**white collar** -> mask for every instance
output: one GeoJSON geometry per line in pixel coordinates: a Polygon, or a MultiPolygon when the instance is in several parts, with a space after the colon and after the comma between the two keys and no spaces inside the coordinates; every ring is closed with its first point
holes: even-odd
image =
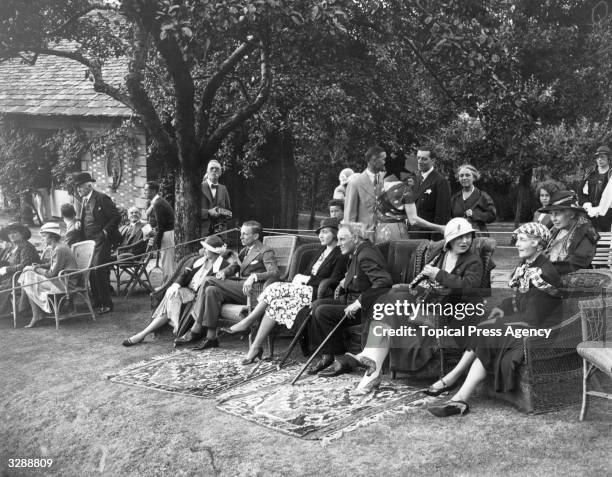
{"type": "Polygon", "coordinates": [[[83,197],[82,202],[83,203],[87,201],[87,203],[90,199],[93,193],[93,188],[90,192],[90,193],[83,197]]]}
{"type": "MultiPolygon", "coordinates": [[[[375,178],[381,173],[375,173],[371,172],[367,167],[365,171],[364,171],[367,175],[372,183],[374,184],[375,180],[375,178]]],[[[381,180],[379,176],[379,182],[381,180]]]]}
{"type": "Polygon", "coordinates": [[[208,184],[212,191],[212,185],[216,185],[218,187],[220,185],[218,181],[216,184],[215,184],[210,181],[210,179],[208,179],[206,180],[208,184]]]}
{"type": "Polygon", "coordinates": [[[432,166],[428,171],[424,172],[421,173],[423,180],[425,180],[428,176],[434,169],[432,166]]]}

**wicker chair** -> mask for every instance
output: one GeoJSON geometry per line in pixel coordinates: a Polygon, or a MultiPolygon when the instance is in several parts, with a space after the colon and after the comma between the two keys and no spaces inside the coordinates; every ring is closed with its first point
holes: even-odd
{"type": "Polygon", "coordinates": [[[611,245],[612,232],[599,232],[600,238],[596,245],[596,252],[591,263],[591,268],[605,268],[609,269],[612,268],[612,243],[611,245]]]}
{"type": "Polygon", "coordinates": [[[582,403],[580,415],[580,421],[584,420],[588,405],[588,398],[591,396],[608,399],[612,399],[612,393],[594,389],[591,381],[597,370],[612,379],[612,296],[586,301],[579,302],[582,322],[582,340],[577,347],[577,351],[583,360],[583,380],[582,403]]]}

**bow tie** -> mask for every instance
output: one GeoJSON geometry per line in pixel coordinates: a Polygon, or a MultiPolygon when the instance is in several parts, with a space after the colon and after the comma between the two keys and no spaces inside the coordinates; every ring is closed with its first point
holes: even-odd
{"type": "Polygon", "coordinates": [[[210,184],[211,191],[212,190],[214,190],[218,188],[218,184],[210,184]]]}

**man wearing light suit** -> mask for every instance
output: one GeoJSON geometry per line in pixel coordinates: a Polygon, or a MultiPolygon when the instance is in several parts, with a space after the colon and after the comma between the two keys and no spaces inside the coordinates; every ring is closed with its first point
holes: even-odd
{"type": "Polygon", "coordinates": [[[230,303],[246,305],[248,296],[254,283],[260,283],[277,281],[280,275],[274,251],[260,241],[262,225],[255,221],[247,221],[242,225],[240,237],[244,247],[238,255],[240,263],[233,264],[218,272],[215,278],[211,278],[200,287],[196,301],[191,312],[196,321],[189,332],[183,337],[175,340],[175,346],[181,346],[198,341],[206,334],[206,339],[194,349],[202,350],[219,346],[217,335],[217,324],[221,308],[224,303],[230,303]]]}
{"type": "Polygon", "coordinates": [[[344,218],[344,222],[353,222],[362,223],[366,228],[366,232],[369,238],[374,242],[376,226],[375,219],[377,198],[382,191],[385,167],[386,152],[379,146],[374,146],[369,148],[365,155],[367,163],[367,167],[365,171],[350,180],[347,186],[345,199],[344,218]]]}
{"type": "MultiPolygon", "coordinates": [[[[434,169],[435,161],[435,157],[432,148],[428,147],[421,147],[417,152],[417,160],[419,172],[416,179],[414,198],[418,217],[427,221],[440,225],[445,225],[451,218],[450,186],[448,181],[444,176],[434,169]]],[[[411,238],[419,239],[442,240],[442,235],[438,233],[433,233],[422,233],[412,234],[411,238]]],[[[410,230],[427,230],[415,226],[410,230]]]]}
{"type": "Polygon", "coordinates": [[[223,231],[227,229],[226,220],[231,217],[231,206],[229,194],[227,188],[218,182],[221,174],[221,164],[215,160],[211,160],[208,164],[206,174],[203,179],[201,188],[202,192],[201,213],[202,224],[201,232],[205,236],[223,231]],[[230,211],[229,215],[226,211],[230,211]]]}

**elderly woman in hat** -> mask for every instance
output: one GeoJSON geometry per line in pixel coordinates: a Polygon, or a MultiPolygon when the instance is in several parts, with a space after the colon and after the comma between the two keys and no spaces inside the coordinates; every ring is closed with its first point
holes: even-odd
{"type": "Polygon", "coordinates": [[[187,266],[178,278],[167,290],[162,300],[153,313],[151,322],[140,332],[123,341],[122,345],[128,347],[142,342],[147,335],[167,323],[172,324],[174,333],[178,330],[182,306],[194,300],[200,287],[204,285],[207,277],[214,276],[220,270],[230,265],[225,259],[227,251],[227,245],[217,236],[210,236],[201,242],[200,257],[193,262],[191,266],[187,266]]]}
{"type": "Polygon", "coordinates": [[[333,199],[345,200],[346,188],[351,176],[355,173],[351,168],[344,168],[339,174],[339,180],[340,184],[336,187],[333,193],[333,199]]]}
{"type": "MultiPolygon", "coordinates": [[[[447,223],[443,242],[433,244],[430,260],[410,285],[395,286],[390,292],[379,300],[383,310],[386,304],[407,303],[437,303],[441,305],[475,303],[481,300],[477,290],[481,285],[483,274],[483,265],[481,259],[471,248],[476,230],[465,218],[453,218],[447,223]]],[[[435,348],[435,341],[421,332],[411,336],[398,335],[393,331],[402,329],[405,325],[431,326],[430,319],[421,311],[412,315],[400,314],[395,307],[393,313],[382,316],[373,316],[365,349],[357,355],[347,354],[338,360],[345,359],[349,367],[364,367],[368,370],[353,394],[366,394],[379,386],[382,378],[382,366],[391,349],[391,361],[400,363],[403,368],[417,370],[426,364],[433,355],[435,348]]],[[[453,320],[444,324],[448,327],[462,329],[470,319],[466,316],[464,320],[453,320]]]]}
{"type": "Polygon", "coordinates": [[[9,291],[12,287],[12,277],[14,273],[22,271],[26,266],[39,261],[39,256],[34,246],[28,241],[31,237],[31,233],[27,226],[18,223],[12,223],[5,228],[8,237],[10,242],[10,247],[4,258],[6,265],[0,267],[0,314],[5,314],[8,310],[10,299],[10,295],[9,291]]]}
{"type": "Polygon", "coordinates": [[[345,275],[349,257],[342,254],[337,244],[338,220],[333,218],[327,218],[322,220],[317,231],[321,245],[307,268],[308,275],[297,274],[291,283],[276,282],[270,285],[260,294],[257,305],[249,315],[229,329],[223,328],[222,332],[232,335],[250,334],[250,325],[257,319],[262,318],[258,332],[242,364],[250,364],[263,353],[262,343],[276,323],[283,324],[288,328],[292,327],[300,311],[311,304],[317,297],[319,286],[323,280],[328,280],[329,286],[333,289],[345,275]]]}
{"type": "Polygon", "coordinates": [[[559,274],[564,275],[580,269],[589,267],[596,251],[596,244],[599,239],[599,235],[590,221],[585,215],[585,210],[577,204],[577,200],[573,191],[564,190],[553,193],[549,205],[538,210],[550,215],[553,224],[550,241],[545,249],[545,253],[557,270],[559,274]]]}
{"type": "Polygon", "coordinates": [[[467,377],[456,394],[447,402],[429,407],[429,411],[436,416],[441,417],[467,413],[469,409],[468,401],[479,383],[490,373],[494,376],[495,388],[497,392],[513,391],[517,387],[516,371],[524,359],[523,348],[523,338],[515,338],[513,334],[506,335],[507,329],[544,328],[557,324],[561,318],[560,308],[561,302],[561,279],[555,268],[544,253],[544,249],[550,238],[550,233],[547,227],[539,223],[529,222],[515,230],[517,248],[521,262],[512,275],[509,286],[514,289],[514,296],[504,300],[499,308],[493,308],[489,315],[489,319],[478,326],[480,333],[472,335],[469,345],[456,367],[429,388],[426,393],[432,396],[437,396],[456,387],[461,377],[467,372],[467,377]]]}
{"type": "MultiPolygon", "coordinates": [[[[52,309],[48,301],[48,295],[63,293],[65,289],[64,285],[56,278],[63,269],[77,269],[77,264],[71,249],[65,244],[61,242],[61,231],[58,223],[45,223],[41,228],[40,233],[43,238],[51,259],[46,263],[25,267],[19,278],[19,283],[23,286],[23,290],[29,301],[32,311],[32,320],[25,328],[31,328],[38,321],[44,317],[43,313],[52,313],[52,309]]],[[[68,277],[68,281],[72,286],[77,284],[78,276],[68,277]]]]}

